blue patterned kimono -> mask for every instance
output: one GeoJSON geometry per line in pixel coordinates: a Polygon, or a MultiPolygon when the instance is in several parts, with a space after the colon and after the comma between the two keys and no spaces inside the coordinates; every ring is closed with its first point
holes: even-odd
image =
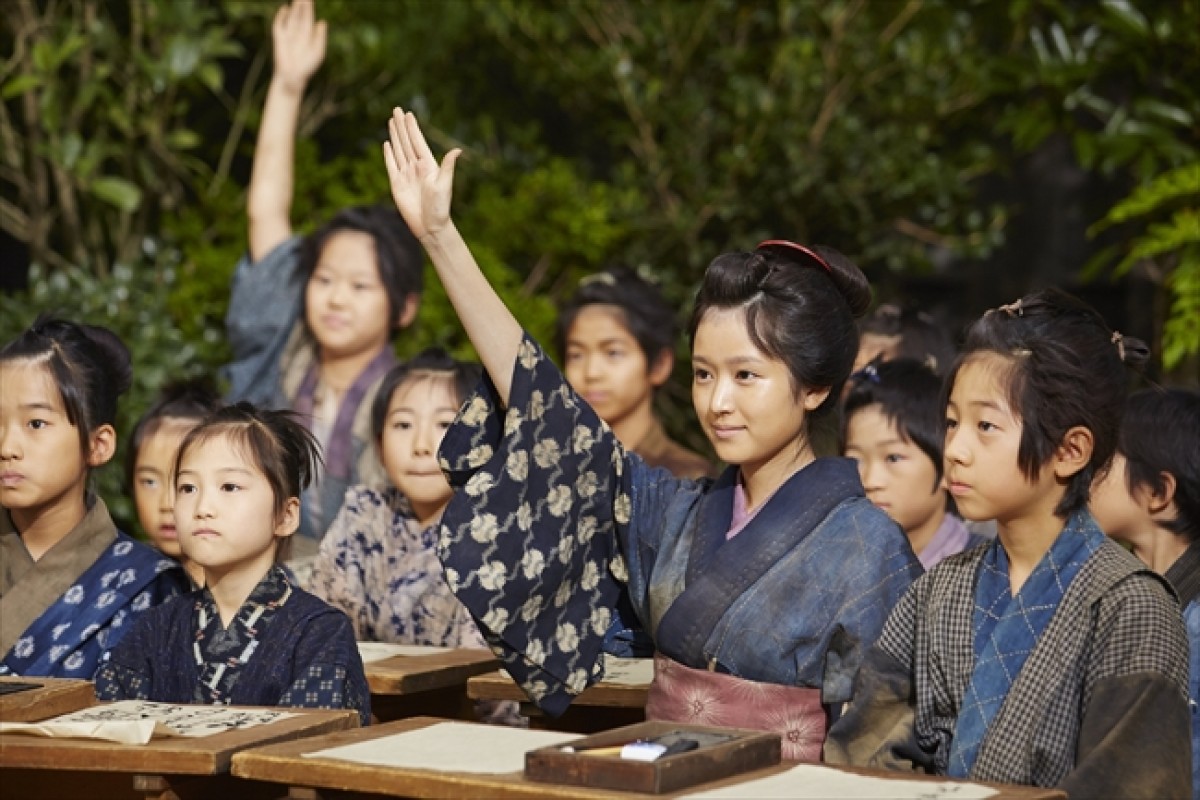
{"type": "Polygon", "coordinates": [[[208,590],[200,589],[161,606],[145,616],[96,675],[96,696],[103,700],[140,699],[160,702],[357,709],[363,726],[370,721],[369,691],[350,621],[341,612],[290,583],[281,567],[275,566],[267,573],[226,627],[208,590]]]}
{"type": "Polygon", "coordinates": [[[622,584],[627,585],[636,613],[661,652],[686,666],[712,669],[748,680],[819,689],[822,701],[833,707],[849,699],[855,673],[893,606],[921,570],[904,533],[865,498],[852,461],[820,458],[790,478],[735,538],[727,541],[738,470],[730,469],[716,481],[679,479],[627,452],[531,339],[525,338],[515,368],[507,412],[487,386],[471,397],[443,442],[440,456],[458,490],[444,515],[439,545],[449,585],[478,621],[490,645],[533,701],[550,714],[558,714],[599,675],[599,655],[622,584]]]}
{"type": "Polygon", "coordinates": [[[186,590],[188,580],[179,564],[116,530],[103,501],[95,498],[82,522],[35,563],[25,551],[7,513],[0,510],[0,535],[4,540],[4,572],[0,600],[0,639],[15,639],[0,662],[0,675],[23,675],[91,679],[99,665],[142,612],[186,590]]]}

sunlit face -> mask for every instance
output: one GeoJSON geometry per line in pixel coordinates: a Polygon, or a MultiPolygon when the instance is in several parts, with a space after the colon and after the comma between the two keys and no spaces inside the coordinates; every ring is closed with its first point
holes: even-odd
{"type": "Polygon", "coordinates": [[[805,435],[806,413],[820,404],[828,392],[795,391],[788,368],[782,361],[766,355],[751,341],[742,308],[707,310],[697,327],[693,348],[693,404],[703,429],[721,461],[742,466],[743,473],[772,474],[779,484],[813,457],[805,435]]]}
{"type": "Polygon", "coordinates": [[[185,434],[196,425],[196,421],[171,418],[163,418],[152,433],[142,439],[135,461],[133,491],[136,509],[142,527],[155,546],[166,555],[177,558],[181,555],[174,515],[175,492],[172,476],[176,454],[185,434]]]}
{"type": "Polygon", "coordinates": [[[1155,530],[1156,524],[1150,511],[1145,487],[1137,487],[1131,492],[1128,481],[1128,463],[1123,455],[1116,453],[1107,472],[1092,484],[1088,508],[1101,529],[1111,537],[1129,542],[1138,535],[1155,530]]]}
{"type": "Polygon", "coordinates": [[[386,346],[389,340],[392,324],[387,293],[380,276],[374,239],[363,231],[341,230],[327,237],[313,273],[307,284],[305,304],[307,325],[325,355],[343,357],[375,352],[386,346]]]}
{"type": "Polygon", "coordinates": [[[226,436],[218,434],[188,448],[181,461],[176,480],[175,518],[180,544],[184,554],[205,569],[206,575],[227,575],[235,572],[258,576],[265,574],[273,563],[278,542],[295,531],[299,523],[299,498],[290,498],[283,514],[276,517],[274,494],[266,476],[249,457],[226,436]]]}
{"type": "Polygon", "coordinates": [[[654,389],[667,378],[660,368],[651,375],[651,368],[638,342],[625,325],[622,311],[614,306],[595,304],[581,307],[566,336],[564,373],[570,384],[592,407],[600,417],[612,426],[640,410],[647,411],[652,407],[654,389]]]}
{"type": "Polygon", "coordinates": [[[59,390],[46,365],[25,361],[0,362],[0,505],[12,512],[15,521],[34,518],[64,503],[77,503],[82,505],[88,466],[80,446],[79,430],[70,422],[59,390]]]}
{"type": "Polygon", "coordinates": [[[1008,403],[1004,377],[1007,360],[997,354],[982,353],[972,357],[959,369],[952,388],[946,413],[946,435],[944,453],[944,476],[961,516],[971,520],[995,519],[1002,524],[1025,517],[1047,513],[1047,499],[1053,496],[1055,478],[1052,469],[1043,468],[1032,481],[1020,471],[1018,456],[1023,427],[1021,421],[1008,403]]]}
{"type": "MultiPolygon", "coordinates": [[[[941,523],[946,507],[946,494],[939,481],[935,465],[926,453],[902,435],[895,423],[887,418],[877,403],[855,410],[847,422],[846,456],[855,459],[867,497],[905,530],[911,536],[915,533],[932,535],[941,523]]],[[[927,541],[922,535],[920,545],[927,541]]]]}
{"type": "Polygon", "coordinates": [[[419,521],[426,525],[441,512],[450,499],[452,490],[438,463],[437,451],[446,432],[455,419],[460,404],[450,375],[413,375],[399,385],[393,393],[388,406],[381,442],[382,461],[392,482],[409,501],[419,521]]]}

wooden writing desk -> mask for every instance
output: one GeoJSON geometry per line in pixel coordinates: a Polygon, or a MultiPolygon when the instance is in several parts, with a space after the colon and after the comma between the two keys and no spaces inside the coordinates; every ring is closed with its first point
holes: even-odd
{"type": "Polygon", "coordinates": [[[6,677],[0,677],[0,683],[26,683],[39,684],[38,688],[7,694],[0,695],[0,722],[30,722],[68,713],[85,708],[95,703],[94,687],[91,681],[40,677],[6,677]]]}
{"type": "Polygon", "coordinates": [[[398,655],[383,660],[366,663],[364,667],[372,697],[372,713],[377,719],[385,721],[410,716],[427,715],[464,719],[474,719],[473,705],[468,702],[465,687],[470,677],[495,669],[499,662],[489,650],[475,649],[454,649],[441,652],[418,655],[398,655]]]}
{"type": "Polygon", "coordinates": [[[649,684],[620,684],[601,681],[588,688],[575,699],[562,716],[555,718],[544,715],[528,699],[524,692],[506,672],[498,670],[473,677],[467,683],[467,695],[472,699],[517,701],[521,703],[521,713],[529,718],[531,727],[585,733],[592,733],[645,721],[645,706],[649,684]]]}
{"type": "MultiPolygon", "coordinates": [[[[368,765],[333,759],[304,757],[303,754],[413,730],[443,721],[438,719],[417,717],[362,729],[345,731],[243,751],[234,756],[232,771],[235,776],[258,781],[272,781],[289,786],[289,797],[298,800],[332,800],[336,798],[373,798],[396,797],[434,798],[483,797],[491,798],[626,799],[654,797],[675,798],[704,789],[732,785],[782,772],[794,765],[786,763],[720,781],[693,787],[683,792],[654,796],[528,781],[520,772],[496,774],[478,774],[368,765]]],[[[999,790],[995,800],[1065,800],[1064,793],[1030,787],[994,786],[999,790]]],[[[907,776],[873,770],[851,769],[847,771],[899,780],[945,782],[938,778],[907,776]]]]}
{"type": "Polygon", "coordinates": [[[357,712],[346,710],[281,709],[297,715],[253,728],[233,730],[197,738],[157,738],[145,745],[123,745],[110,742],[76,739],[53,739],[17,734],[0,735],[0,781],[5,797],[50,800],[57,798],[156,798],[166,800],[220,797],[224,800],[278,796],[278,787],[233,780],[228,774],[233,755],[246,748],[347,729],[359,725],[357,712]]]}

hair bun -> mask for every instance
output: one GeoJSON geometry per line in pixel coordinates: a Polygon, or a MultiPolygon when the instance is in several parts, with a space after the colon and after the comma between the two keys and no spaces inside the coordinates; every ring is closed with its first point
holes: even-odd
{"type": "Polygon", "coordinates": [[[97,363],[107,372],[118,395],[123,394],[129,390],[132,384],[132,357],[129,349],[116,334],[107,328],[79,323],[78,328],[82,334],[98,352],[97,363]]]}
{"type": "Polygon", "coordinates": [[[1119,353],[1124,364],[1137,369],[1141,368],[1150,360],[1151,351],[1148,345],[1139,338],[1117,334],[1120,338],[1121,347],[1119,353]]]}
{"type": "Polygon", "coordinates": [[[821,256],[829,267],[829,273],[836,287],[845,300],[855,318],[862,317],[870,307],[872,296],[870,285],[864,273],[851,259],[833,248],[816,244],[812,249],[821,256]]]}

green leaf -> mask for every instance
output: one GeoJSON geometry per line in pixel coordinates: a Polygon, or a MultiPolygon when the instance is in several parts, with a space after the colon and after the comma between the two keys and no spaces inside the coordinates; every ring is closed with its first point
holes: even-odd
{"type": "Polygon", "coordinates": [[[199,63],[201,55],[201,41],[181,36],[173,37],[168,46],[166,55],[169,74],[176,78],[189,76],[195,71],[199,63]]]}
{"type": "Polygon", "coordinates": [[[1144,36],[1149,33],[1149,26],[1145,17],[1127,0],[1103,0],[1102,4],[1112,19],[1129,32],[1144,36]]]}
{"type": "Polygon", "coordinates": [[[94,195],[127,213],[131,213],[139,207],[142,197],[142,190],[134,184],[122,178],[111,176],[106,176],[94,180],[89,188],[94,195]]]}
{"type": "Polygon", "coordinates": [[[34,75],[27,74],[23,75],[19,75],[6,82],[0,92],[0,96],[4,99],[9,99],[23,94],[41,85],[42,80],[40,76],[34,75]]]}
{"type": "Polygon", "coordinates": [[[180,128],[172,131],[167,135],[166,140],[167,145],[173,149],[182,150],[192,149],[198,145],[201,141],[201,137],[194,131],[180,128]]]}

